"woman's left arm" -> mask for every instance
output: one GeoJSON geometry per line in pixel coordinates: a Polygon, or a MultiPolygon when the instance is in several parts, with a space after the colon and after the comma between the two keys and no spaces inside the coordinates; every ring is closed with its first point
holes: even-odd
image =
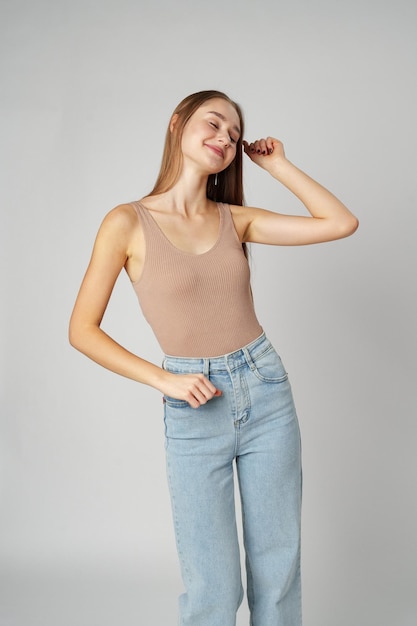
{"type": "Polygon", "coordinates": [[[246,207],[242,210],[240,223],[246,222],[241,232],[243,241],[277,245],[302,245],[330,241],[346,237],[354,233],[358,226],[358,219],[329,191],[298,168],[285,157],[283,144],[275,138],[270,137],[250,143],[243,142],[245,152],[253,162],[266,170],[277,180],[291,191],[305,206],[312,216],[290,216],[252,207],[246,207]]]}

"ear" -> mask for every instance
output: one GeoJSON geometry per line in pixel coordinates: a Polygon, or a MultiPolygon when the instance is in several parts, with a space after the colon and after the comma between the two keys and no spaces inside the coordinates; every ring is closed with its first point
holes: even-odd
{"type": "Polygon", "coordinates": [[[175,127],[176,124],[180,114],[176,113],[172,116],[169,128],[171,133],[174,131],[175,127]]]}

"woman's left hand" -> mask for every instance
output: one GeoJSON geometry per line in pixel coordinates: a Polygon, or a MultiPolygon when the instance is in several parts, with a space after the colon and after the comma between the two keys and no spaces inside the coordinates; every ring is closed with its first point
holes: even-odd
{"type": "Polygon", "coordinates": [[[243,145],[244,151],[253,162],[268,171],[271,171],[280,161],[285,160],[285,156],[284,147],[281,141],[272,137],[265,138],[262,138],[250,143],[243,139],[243,145]]]}

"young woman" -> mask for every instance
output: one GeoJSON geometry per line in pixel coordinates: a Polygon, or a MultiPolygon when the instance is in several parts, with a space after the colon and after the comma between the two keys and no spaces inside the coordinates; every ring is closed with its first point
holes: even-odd
{"type": "Polygon", "coordinates": [[[186,592],[180,597],[180,626],[233,626],[243,596],[233,494],[235,463],[240,489],[246,559],[247,591],[252,626],[301,626],[300,541],[301,469],[299,430],[288,377],[278,354],[265,336],[254,312],[245,244],[299,245],[329,241],[352,235],[359,222],[337,198],[286,159],[281,141],[271,137],[249,143],[243,140],[243,118],[239,106],[220,91],[205,91],[188,96],[177,106],[170,120],[159,178],[150,194],[139,201],[118,206],[105,217],[98,233],[90,263],[78,296],[70,323],[70,341],[73,346],[106,368],[161,391],[164,397],[167,466],[178,552],[186,592]],[[99,327],[114,285],[122,267],[127,271],[145,314],[166,356],[161,368],[124,349],[99,327]],[[297,196],[311,215],[291,216],[243,205],[242,172],[243,153],[297,196]]]}

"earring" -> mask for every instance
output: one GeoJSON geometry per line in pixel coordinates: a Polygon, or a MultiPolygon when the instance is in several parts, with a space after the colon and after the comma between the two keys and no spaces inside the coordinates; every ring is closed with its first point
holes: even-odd
{"type": "Polygon", "coordinates": [[[216,173],[215,176],[214,185],[217,186],[218,182],[218,173],[216,173]]]}

